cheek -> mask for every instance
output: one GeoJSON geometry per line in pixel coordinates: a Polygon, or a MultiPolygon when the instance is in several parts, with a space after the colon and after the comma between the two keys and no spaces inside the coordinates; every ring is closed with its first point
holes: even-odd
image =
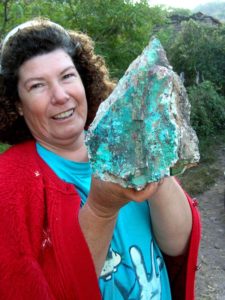
{"type": "Polygon", "coordinates": [[[86,94],[84,89],[80,88],[79,91],[78,89],[76,94],[77,94],[76,100],[79,101],[80,108],[81,106],[83,110],[87,111],[87,103],[86,94]]]}
{"type": "Polygon", "coordinates": [[[45,112],[47,108],[47,104],[48,104],[46,99],[47,99],[45,94],[41,94],[33,95],[35,94],[30,94],[24,90],[24,89],[19,86],[18,85],[18,89],[20,100],[21,98],[20,103],[21,110],[23,113],[23,115],[32,118],[32,117],[36,117],[36,115],[41,115],[45,112]]]}
{"type": "Polygon", "coordinates": [[[45,113],[46,107],[39,102],[40,103],[27,103],[23,105],[23,114],[25,118],[30,120],[31,122],[36,119],[43,119],[45,115],[45,113]]]}

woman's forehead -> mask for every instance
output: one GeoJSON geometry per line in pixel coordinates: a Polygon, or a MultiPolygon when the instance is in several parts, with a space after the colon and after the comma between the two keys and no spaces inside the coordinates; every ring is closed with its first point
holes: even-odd
{"type": "Polygon", "coordinates": [[[32,75],[40,75],[40,76],[46,72],[52,74],[50,73],[57,72],[61,72],[61,71],[72,67],[76,69],[76,68],[70,56],[62,49],[56,49],[56,50],[46,53],[35,56],[27,60],[20,66],[19,71],[19,78],[24,77],[22,78],[32,75]]]}

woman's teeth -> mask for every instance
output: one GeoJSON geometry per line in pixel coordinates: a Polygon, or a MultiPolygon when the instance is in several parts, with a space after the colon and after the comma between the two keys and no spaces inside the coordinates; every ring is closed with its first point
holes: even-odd
{"type": "Polygon", "coordinates": [[[53,118],[58,120],[59,119],[64,119],[69,117],[72,116],[72,115],[74,111],[74,109],[71,109],[65,112],[63,112],[54,116],[53,118]]]}

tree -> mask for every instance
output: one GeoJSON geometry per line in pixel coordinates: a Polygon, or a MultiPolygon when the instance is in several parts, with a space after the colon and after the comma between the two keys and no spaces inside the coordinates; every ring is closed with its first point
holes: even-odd
{"type": "Polygon", "coordinates": [[[106,61],[110,68],[111,74],[115,77],[121,77],[130,62],[139,55],[148,42],[152,31],[153,25],[157,23],[162,23],[164,19],[164,13],[158,8],[150,8],[147,1],[141,1],[137,3],[133,3],[132,1],[114,0],[96,0],[91,2],[87,0],[77,1],[72,0],[67,2],[70,4],[70,12],[67,13],[67,21],[66,21],[70,28],[76,28],[84,32],[87,32],[94,40],[96,44],[96,48],[98,53],[104,56],[106,61]]]}
{"type": "Polygon", "coordinates": [[[68,6],[67,1],[51,0],[15,0],[17,1],[9,0],[3,0],[0,3],[0,24],[3,24],[0,32],[1,36],[5,35],[8,31],[17,25],[33,18],[40,16],[48,18],[56,22],[61,23],[65,23],[65,18],[66,20],[65,13],[68,6]]]}
{"type": "Polygon", "coordinates": [[[201,24],[195,21],[191,20],[190,21],[182,23],[181,31],[173,35],[174,40],[171,39],[167,45],[167,51],[169,59],[172,65],[177,72],[178,73],[184,72],[185,76],[185,81],[186,87],[202,81],[207,80],[212,81],[221,92],[225,93],[225,59],[224,55],[225,47],[225,27],[223,26],[217,27],[209,25],[201,24]]]}
{"type": "Polygon", "coordinates": [[[190,101],[192,105],[191,116],[191,122],[193,126],[197,132],[199,136],[204,137],[211,135],[217,132],[218,130],[225,129],[225,98],[219,94],[217,92],[213,84],[209,81],[205,81],[197,85],[195,85],[188,88],[188,92],[190,101]]]}
{"type": "MultiPolygon", "coordinates": [[[[16,0],[18,1],[4,0],[11,3],[7,7],[7,16],[5,32],[17,25],[36,16],[42,16],[47,17],[56,22],[70,29],[76,29],[87,33],[94,39],[96,46],[96,51],[100,54],[104,56],[113,77],[121,77],[131,61],[139,55],[148,42],[152,33],[153,27],[157,24],[163,24],[165,17],[165,12],[158,7],[154,7],[150,8],[147,0],[141,0],[137,3],[130,0],[66,0],[62,1],[58,0],[16,0]]],[[[4,8],[0,2],[0,10],[4,8]]]]}
{"type": "Polygon", "coordinates": [[[0,17],[1,23],[0,21],[1,26],[0,31],[0,36],[3,36],[7,29],[7,25],[8,25],[10,19],[9,15],[10,9],[11,11],[11,7],[13,3],[13,1],[11,0],[2,0],[2,2],[0,6],[0,17]]]}

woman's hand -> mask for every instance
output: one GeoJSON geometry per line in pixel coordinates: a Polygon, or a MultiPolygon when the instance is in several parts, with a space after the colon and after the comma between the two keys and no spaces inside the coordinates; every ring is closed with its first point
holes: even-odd
{"type": "Polygon", "coordinates": [[[113,216],[118,213],[119,209],[131,201],[141,202],[152,197],[157,191],[162,181],[159,182],[149,183],[144,189],[140,191],[130,188],[124,188],[117,184],[96,179],[97,178],[93,177],[92,182],[90,193],[88,199],[88,204],[93,211],[100,216],[104,217],[108,217],[113,216]]]}
{"type": "Polygon", "coordinates": [[[91,188],[86,204],[81,209],[79,215],[79,221],[91,253],[95,267],[97,276],[100,275],[106,256],[116,222],[118,213],[121,207],[122,207],[132,200],[140,202],[150,198],[158,189],[160,183],[153,183],[149,184],[141,191],[137,191],[133,189],[129,189],[123,188],[117,184],[102,181],[93,177],[91,188]]]}

